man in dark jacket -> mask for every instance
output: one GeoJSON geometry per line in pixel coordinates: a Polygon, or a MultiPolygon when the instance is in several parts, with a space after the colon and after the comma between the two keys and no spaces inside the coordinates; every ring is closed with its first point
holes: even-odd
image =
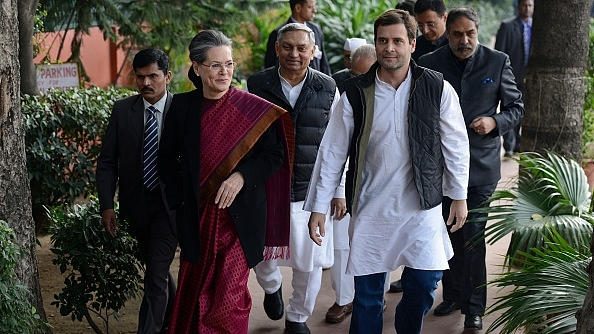
{"type": "Polygon", "coordinates": [[[285,25],[289,23],[299,23],[307,25],[314,33],[315,45],[314,53],[311,59],[309,66],[327,75],[331,75],[331,71],[324,46],[324,37],[320,26],[313,21],[316,11],[316,0],[290,0],[291,16],[287,21],[278,27],[269,35],[266,50],[264,64],[266,68],[277,65],[279,60],[275,51],[275,43],[276,45],[279,30],[285,25]]]}
{"type": "MultiPolygon", "coordinates": [[[[261,262],[254,268],[259,283],[265,291],[264,308],[269,318],[276,320],[282,318],[284,311],[281,289],[282,278],[278,265],[293,267],[293,294],[286,309],[287,312],[285,326],[289,333],[311,333],[305,323],[313,311],[316,297],[321,286],[322,268],[332,266],[333,254],[332,232],[328,236],[328,246],[318,247],[310,241],[306,227],[308,214],[302,210],[303,203],[315,161],[318,147],[326,128],[331,113],[339,97],[334,80],[325,74],[308,67],[314,53],[314,39],[313,32],[308,26],[298,23],[289,23],[281,28],[278,33],[278,41],[274,47],[279,59],[279,65],[254,74],[248,80],[248,91],[281,107],[290,113],[295,131],[295,151],[291,190],[290,260],[272,260],[261,262]]],[[[344,188],[339,188],[335,197],[340,197],[342,205],[336,209],[342,217],[346,212],[344,201],[344,188]]]]}
{"type": "Polygon", "coordinates": [[[134,58],[133,63],[137,86],[140,94],[117,101],[114,105],[97,164],[97,183],[101,212],[101,220],[107,232],[114,238],[118,227],[114,207],[114,199],[117,183],[119,187],[120,215],[129,218],[133,236],[137,238],[146,268],[144,279],[144,294],[139,314],[138,333],[166,333],[176,289],[175,282],[169,270],[170,265],[173,260],[177,246],[177,239],[174,214],[168,208],[156,168],[157,150],[162,126],[172,101],[172,94],[168,93],[166,87],[172,75],[168,68],[169,59],[162,50],[146,49],[138,52],[134,58]]]}
{"type": "MultiPolygon", "coordinates": [[[[451,83],[457,92],[467,128],[470,147],[470,175],[468,187],[468,210],[476,208],[492,195],[500,178],[501,154],[501,140],[500,136],[513,129],[522,119],[524,112],[521,94],[516,85],[508,56],[501,52],[492,50],[478,43],[478,33],[479,19],[475,10],[467,6],[449,11],[446,26],[449,44],[419,59],[419,65],[424,66],[443,73],[444,79],[451,83]]],[[[434,315],[443,316],[448,315],[460,308],[465,316],[464,328],[482,329],[482,317],[486,304],[486,270],[485,255],[486,249],[484,240],[478,244],[469,242],[472,237],[484,233],[486,220],[478,221],[485,214],[469,214],[469,223],[459,232],[449,234],[454,248],[454,257],[449,261],[450,269],[444,272],[443,283],[443,302],[435,308],[434,315]]],[[[443,197],[443,208],[447,207],[452,199],[443,197]]]]}
{"type": "Polygon", "coordinates": [[[447,40],[445,24],[447,18],[446,7],[443,0],[417,0],[414,7],[415,15],[421,35],[416,38],[416,46],[415,50],[412,54],[412,58],[415,62],[422,56],[439,48],[447,44],[447,40]]]}
{"type": "MultiPolygon", "coordinates": [[[[504,20],[501,24],[496,36],[495,49],[504,52],[509,56],[518,89],[524,94],[525,88],[524,80],[526,75],[526,68],[529,54],[531,37],[532,16],[534,5],[534,0],[521,0],[518,4],[518,16],[504,20]]],[[[503,145],[506,156],[511,156],[516,152],[520,152],[520,124],[503,136],[503,145]]]]}

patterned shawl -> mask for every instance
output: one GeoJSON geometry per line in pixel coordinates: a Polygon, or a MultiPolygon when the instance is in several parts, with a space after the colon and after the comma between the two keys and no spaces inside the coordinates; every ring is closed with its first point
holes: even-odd
{"type": "Polygon", "coordinates": [[[264,260],[289,257],[290,203],[290,180],[292,169],[294,153],[294,142],[292,121],[287,111],[259,97],[232,87],[222,98],[217,101],[201,119],[201,130],[218,132],[210,138],[216,139],[201,143],[203,151],[213,153],[201,159],[200,188],[200,207],[213,194],[217,191],[222,182],[231,174],[241,160],[253,147],[261,136],[270,126],[274,125],[277,131],[277,135],[282,138],[285,156],[282,167],[266,181],[267,209],[267,218],[264,260]]]}

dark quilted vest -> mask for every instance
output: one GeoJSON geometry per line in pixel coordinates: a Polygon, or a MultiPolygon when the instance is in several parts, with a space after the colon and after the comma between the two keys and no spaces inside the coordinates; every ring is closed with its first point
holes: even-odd
{"type": "Polygon", "coordinates": [[[336,85],[333,79],[318,71],[308,68],[304,85],[294,107],[291,107],[282,90],[277,66],[252,75],[248,80],[247,84],[249,92],[259,96],[289,111],[292,119],[295,132],[295,153],[291,192],[291,201],[295,202],[304,200],[315,162],[319,146],[329,120],[330,113],[336,90],[336,85]]]}
{"type": "MultiPolygon", "coordinates": [[[[443,89],[443,77],[440,73],[418,66],[411,60],[412,79],[408,110],[409,140],[413,166],[413,175],[416,187],[420,197],[420,207],[425,210],[432,208],[440,204],[443,196],[442,183],[444,160],[441,149],[440,130],[440,106],[443,89]]],[[[368,89],[373,89],[377,69],[379,64],[375,63],[368,73],[346,81],[345,88],[349,101],[353,108],[355,128],[350,145],[349,167],[346,180],[346,195],[348,211],[352,213],[353,197],[360,180],[356,180],[355,176],[359,174],[358,169],[362,167],[358,165],[360,151],[359,144],[364,126],[366,111],[366,101],[364,91],[368,89]]]]}

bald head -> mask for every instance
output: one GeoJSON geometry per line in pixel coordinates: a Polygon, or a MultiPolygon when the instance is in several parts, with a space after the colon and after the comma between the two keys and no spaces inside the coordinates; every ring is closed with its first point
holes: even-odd
{"type": "Polygon", "coordinates": [[[351,57],[352,61],[351,71],[354,75],[358,75],[366,73],[370,68],[377,60],[377,54],[376,56],[375,46],[371,44],[366,44],[356,48],[351,57]]]}

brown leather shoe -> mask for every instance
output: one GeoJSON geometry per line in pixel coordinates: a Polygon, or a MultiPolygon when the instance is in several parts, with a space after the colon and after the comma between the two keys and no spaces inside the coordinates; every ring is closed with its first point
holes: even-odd
{"type": "Polygon", "coordinates": [[[340,306],[336,303],[334,303],[332,307],[330,307],[326,314],[325,319],[326,322],[331,323],[339,323],[343,321],[347,315],[348,315],[353,312],[353,307],[352,303],[349,303],[343,306],[340,306]]]}

